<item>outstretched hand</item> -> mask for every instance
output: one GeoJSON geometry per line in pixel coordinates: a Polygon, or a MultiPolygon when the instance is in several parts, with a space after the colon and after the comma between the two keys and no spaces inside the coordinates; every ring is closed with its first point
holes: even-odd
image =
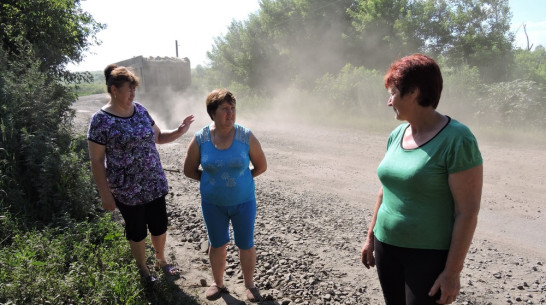
{"type": "Polygon", "coordinates": [[[185,134],[188,130],[190,126],[194,121],[194,115],[188,115],[178,127],[178,132],[185,134]]]}

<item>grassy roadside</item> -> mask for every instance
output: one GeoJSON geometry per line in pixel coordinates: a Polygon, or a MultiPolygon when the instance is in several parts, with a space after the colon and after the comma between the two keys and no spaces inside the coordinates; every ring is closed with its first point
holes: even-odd
{"type": "MultiPolygon", "coordinates": [[[[1,240],[0,265],[0,304],[198,304],[193,297],[185,294],[173,281],[158,273],[159,282],[151,288],[141,281],[123,233],[123,226],[111,219],[111,214],[106,214],[93,221],[74,223],[70,223],[63,227],[49,228],[38,230],[24,230],[18,227],[16,220],[4,213],[0,215],[1,240]]],[[[147,256],[152,259],[153,249],[148,247],[147,256]]]]}

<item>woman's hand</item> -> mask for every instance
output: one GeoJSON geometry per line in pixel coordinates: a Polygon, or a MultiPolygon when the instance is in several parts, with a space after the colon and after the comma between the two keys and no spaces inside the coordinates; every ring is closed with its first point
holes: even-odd
{"type": "Polygon", "coordinates": [[[361,250],[361,260],[365,267],[369,269],[371,267],[375,267],[374,244],[375,237],[373,230],[375,226],[377,219],[377,215],[380,207],[382,203],[383,195],[383,189],[382,186],[379,190],[372,218],[368,230],[366,241],[361,250]]]}
{"type": "Polygon", "coordinates": [[[189,115],[184,119],[182,123],[178,126],[177,131],[182,134],[185,134],[188,130],[190,126],[194,121],[194,115],[189,115]]]}
{"type": "Polygon", "coordinates": [[[156,138],[155,139],[156,144],[162,144],[169,143],[174,141],[187,132],[191,124],[194,120],[194,115],[188,115],[183,121],[176,129],[170,130],[161,130],[155,123],[153,126],[155,133],[156,138]]]}
{"type": "Polygon", "coordinates": [[[442,304],[450,304],[457,300],[456,299],[460,291],[460,278],[459,274],[449,274],[444,270],[438,277],[434,283],[429,293],[431,297],[435,295],[440,291],[441,293],[440,298],[435,303],[442,304]]]}
{"type": "Polygon", "coordinates": [[[109,193],[105,195],[105,198],[101,198],[103,208],[108,211],[114,211],[116,207],[116,204],[113,195],[110,193],[109,193]]]}
{"type": "Polygon", "coordinates": [[[373,238],[368,237],[361,250],[361,258],[362,262],[365,266],[368,269],[375,266],[374,247],[374,242],[373,238]]]}

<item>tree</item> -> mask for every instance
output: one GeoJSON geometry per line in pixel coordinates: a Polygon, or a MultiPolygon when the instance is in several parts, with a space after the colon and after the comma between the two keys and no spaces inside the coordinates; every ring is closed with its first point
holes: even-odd
{"type": "Polygon", "coordinates": [[[420,2],[413,2],[405,0],[371,0],[367,1],[356,1],[356,5],[349,11],[356,34],[354,38],[359,42],[363,60],[361,64],[369,68],[384,69],[395,59],[417,51],[424,45],[423,37],[419,34],[421,27],[422,20],[420,17],[423,13],[423,7],[420,2]]]}
{"type": "Polygon", "coordinates": [[[386,65],[396,58],[416,52],[428,53],[434,57],[447,56],[449,65],[461,65],[465,64],[478,67],[483,78],[489,81],[496,81],[508,78],[513,60],[511,56],[513,36],[510,32],[510,21],[511,15],[507,0],[426,0],[422,1],[402,0],[360,0],[351,11],[354,27],[359,36],[355,36],[361,41],[363,53],[371,59],[364,63],[368,67],[379,68],[386,65]]]}
{"type": "Polygon", "coordinates": [[[32,50],[33,56],[40,61],[39,71],[51,73],[72,79],[75,77],[65,70],[66,64],[71,62],[78,63],[83,60],[84,53],[92,45],[100,43],[96,38],[95,34],[104,29],[105,25],[95,22],[91,15],[81,9],[79,0],[34,0],[30,1],[10,0],[4,0],[1,5],[0,20],[0,38],[9,60],[18,60],[17,56],[28,56],[28,50],[32,50]]]}
{"type": "Polygon", "coordinates": [[[448,22],[451,35],[451,46],[445,53],[452,65],[466,64],[478,67],[481,75],[484,80],[491,82],[507,80],[510,75],[510,71],[513,65],[512,51],[513,47],[513,35],[510,31],[510,20],[512,16],[508,4],[508,0],[454,0],[450,2],[451,17],[448,22]]]}
{"type": "Polygon", "coordinates": [[[546,50],[543,46],[539,45],[533,51],[520,49],[515,51],[515,61],[514,78],[520,78],[526,80],[531,80],[537,83],[546,88],[546,50]]]}
{"type": "Polygon", "coordinates": [[[87,37],[93,39],[96,32],[104,26],[97,23],[79,8],[79,1],[51,0],[35,0],[31,1],[3,1],[0,15],[0,207],[25,217],[32,222],[48,223],[66,215],[79,219],[86,217],[93,210],[96,197],[87,165],[86,155],[82,139],[72,138],[71,123],[74,113],[70,106],[77,98],[66,82],[81,80],[81,75],[73,74],[64,69],[68,62],[79,62],[82,58],[82,53],[89,45],[87,37]]]}
{"type": "Polygon", "coordinates": [[[296,83],[308,87],[312,87],[314,80],[328,72],[337,72],[345,65],[348,41],[343,34],[350,26],[349,18],[345,9],[353,2],[349,0],[334,1],[318,0],[265,0],[260,2],[260,12],[251,16],[247,22],[232,22],[225,36],[216,40],[212,51],[208,54],[212,64],[211,68],[221,73],[220,80],[233,76],[234,80],[259,90],[272,91],[296,83]]]}

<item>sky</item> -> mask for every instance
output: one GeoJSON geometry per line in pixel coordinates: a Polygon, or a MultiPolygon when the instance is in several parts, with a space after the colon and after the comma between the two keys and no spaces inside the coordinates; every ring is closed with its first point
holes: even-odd
{"type": "Polygon", "coordinates": [[[250,14],[257,12],[259,8],[259,0],[191,0],[187,1],[171,0],[87,0],[81,2],[81,8],[91,14],[96,21],[108,26],[97,34],[97,38],[102,41],[102,45],[90,48],[83,62],[76,66],[70,65],[68,69],[74,71],[101,71],[109,64],[141,55],[145,56],[176,57],[176,40],[178,43],[178,56],[189,58],[193,69],[199,64],[204,65],[208,63],[206,53],[211,50],[215,38],[225,35],[232,20],[242,21],[247,20],[250,14]]]}
{"type": "MultiPolygon", "coordinates": [[[[96,21],[108,26],[97,34],[97,38],[102,41],[102,45],[92,47],[85,55],[84,61],[78,65],[69,65],[68,69],[74,71],[101,71],[109,64],[141,55],[145,56],[176,57],[176,40],[178,44],[178,57],[189,57],[192,67],[209,64],[206,53],[212,50],[214,39],[225,35],[232,21],[246,21],[251,13],[256,13],[259,9],[259,0],[201,0],[197,1],[161,0],[83,0],[81,4],[82,9],[90,13],[96,21]]],[[[527,44],[522,24],[526,24],[527,33],[531,44],[546,46],[546,0],[508,0],[513,14],[511,30],[516,34],[515,47],[526,48],[527,44]]]]}
{"type": "Polygon", "coordinates": [[[527,46],[527,42],[524,30],[522,25],[526,24],[527,35],[529,36],[529,44],[534,46],[541,45],[546,47],[546,0],[509,0],[509,4],[513,13],[511,29],[515,34],[515,46],[525,49],[527,46]]]}

